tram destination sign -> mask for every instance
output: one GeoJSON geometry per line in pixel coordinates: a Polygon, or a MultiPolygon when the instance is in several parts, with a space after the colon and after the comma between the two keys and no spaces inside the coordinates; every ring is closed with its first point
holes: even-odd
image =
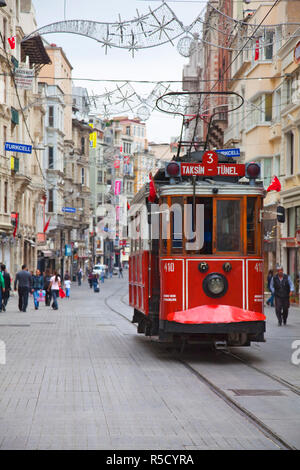
{"type": "Polygon", "coordinates": [[[180,167],[181,165],[181,175],[184,176],[226,176],[241,177],[245,176],[245,164],[226,164],[219,163],[213,168],[211,168],[207,165],[200,163],[195,163],[181,162],[180,167]]]}

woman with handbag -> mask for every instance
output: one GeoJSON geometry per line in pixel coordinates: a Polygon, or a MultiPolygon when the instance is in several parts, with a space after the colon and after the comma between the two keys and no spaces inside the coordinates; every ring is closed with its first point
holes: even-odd
{"type": "Polygon", "coordinates": [[[60,277],[57,273],[56,270],[50,280],[50,282],[49,291],[50,289],[53,300],[52,307],[54,310],[58,310],[58,306],[57,299],[59,295],[59,290],[61,286],[61,281],[60,277]]]}

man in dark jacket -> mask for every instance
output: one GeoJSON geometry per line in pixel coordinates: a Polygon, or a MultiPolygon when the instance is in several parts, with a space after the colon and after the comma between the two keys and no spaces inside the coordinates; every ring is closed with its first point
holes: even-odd
{"type": "Polygon", "coordinates": [[[39,307],[39,295],[41,290],[43,290],[44,286],[44,278],[41,274],[41,273],[37,268],[36,273],[36,275],[33,275],[32,278],[32,283],[31,287],[34,299],[34,303],[36,311],[39,307]]]}
{"type": "Polygon", "coordinates": [[[4,280],[5,288],[5,290],[2,297],[2,310],[5,311],[6,311],[6,306],[10,295],[11,285],[11,279],[9,274],[6,269],[6,267],[5,265],[1,265],[1,269],[4,280]]]}
{"type": "Polygon", "coordinates": [[[278,321],[278,326],[281,326],[283,320],[283,324],[286,325],[288,315],[288,311],[290,304],[290,296],[294,291],[294,286],[292,281],[289,276],[283,273],[283,267],[278,265],[277,269],[277,273],[272,279],[270,283],[270,287],[271,291],[275,296],[275,310],[278,321]]]}
{"type": "Polygon", "coordinates": [[[18,304],[20,312],[21,311],[26,312],[27,307],[28,303],[28,297],[31,286],[31,274],[27,271],[27,267],[25,264],[22,266],[22,270],[17,273],[14,284],[14,289],[16,292],[18,283],[19,304],[18,304]]]}

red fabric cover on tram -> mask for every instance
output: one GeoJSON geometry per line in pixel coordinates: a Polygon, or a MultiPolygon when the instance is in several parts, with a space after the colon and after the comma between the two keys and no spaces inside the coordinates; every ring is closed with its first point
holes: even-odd
{"type": "Polygon", "coordinates": [[[262,313],[245,310],[238,307],[226,305],[203,305],[187,310],[174,312],[167,315],[167,320],[179,323],[191,324],[218,323],[229,323],[255,321],[263,321],[267,318],[262,313]]]}

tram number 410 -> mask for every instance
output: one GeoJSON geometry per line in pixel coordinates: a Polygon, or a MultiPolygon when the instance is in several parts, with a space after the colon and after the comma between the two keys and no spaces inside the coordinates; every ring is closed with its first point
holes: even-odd
{"type": "Polygon", "coordinates": [[[164,264],[164,268],[165,272],[174,272],[175,270],[175,268],[174,263],[170,262],[172,263],[166,263],[164,264]]]}
{"type": "Polygon", "coordinates": [[[262,272],[263,270],[263,264],[261,263],[256,263],[254,267],[254,268],[256,271],[257,272],[262,272]]]}

